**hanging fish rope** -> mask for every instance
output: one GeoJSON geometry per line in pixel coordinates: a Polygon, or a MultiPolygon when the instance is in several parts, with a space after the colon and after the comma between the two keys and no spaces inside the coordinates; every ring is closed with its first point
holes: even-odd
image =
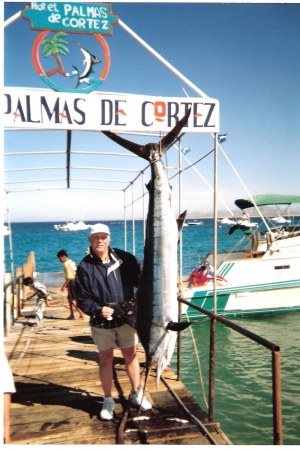
{"type": "MultiPolygon", "coordinates": [[[[189,328],[192,340],[194,347],[196,358],[198,366],[199,375],[200,379],[200,383],[201,385],[203,398],[207,409],[208,409],[208,404],[205,393],[204,384],[203,379],[202,372],[199,355],[198,356],[197,348],[193,332],[192,328],[192,324],[189,328]]],[[[188,313],[187,312],[185,313],[187,321],[191,323],[191,322],[189,319],[188,313]]]]}
{"type": "Polygon", "coordinates": [[[166,380],[162,375],[161,379],[167,388],[168,390],[175,399],[180,406],[185,412],[193,421],[198,427],[206,438],[210,441],[210,443],[214,445],[218,445],[217,441],[214,438],[203,423],[193,414],[188,410],[188,409],[183,403],[174,391],[169,385],[166,380]]]}
{"type": "Polygon", "coordinates": [[[203,156],[199,159],[193,163],[186,167],[180,170],[182,171],[178,172],[171,177],[170,180],[175,177],[179,175],[179,173],[180,173],[191,168],[192,167],[193,167],[198,163],[203,160],[207,157],[212,153],[214,152],[214,149],[213,149],[207,153],[207,154],[203,156]]]}

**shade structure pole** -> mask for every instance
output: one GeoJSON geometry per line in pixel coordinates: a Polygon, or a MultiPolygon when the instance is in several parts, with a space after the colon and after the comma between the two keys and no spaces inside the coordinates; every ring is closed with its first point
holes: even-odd
{"type": "MultiPolygon", "coordinates": [[[[218,197],[217,192],[218,168],[218,138],[217,133],[214,133],[214,213],[213,236],[213,261],[214,269],[213,278],[214,282],[213,303],[213,311],[215,315],[217,311],[217,285],[216,281],[217,263],[217,201],[218,197]]],[[[215,392],[214,385],[215,379],[216,337],[216,319],[212,316],[210,320],[210,355],[209,362],[210,360],[209,371],[209,409],[208,413],[209,417],[209,421],[214,421],[214,404],[215,392]]]]}
{"type": "Polygon", "coordinates": [[[183,81],[200,96],[205,98],[208,97],[208,96],[182,74],[173,66],[167,61],[158,53],[142,39],[132,30],[123,22],[119,19],[118,22],[121,27],[127,32],[136,40],[147,50],[161,62],[179,78],[183,81]]]}
{"type": "Polygon", "coordinates": [[[135,223],[134,206],[134,185],[133,183],[131,184],[132,190],[132,254],[135,255],[135,223]]]}
{"type": "MultiPolygon", "coordinates": [[[[182,142],[179,138],[179,159],[178,163],[179,171],[179,216],[182,211],[182,152],[181,154],[182,146],[182,142]]],[[[178,273],[178,286],[181,291],[182,283],[182,228],[179,233],[179,259],[178,264],[179,268],[178,273]]],[[[180,380],[181,378],[181,363],[182,343],[182,339],[180,331],[178,334],[177,351],[177,379],[180,380]]],[[[182,321],[182,303],[178,301],[178,322],[182,321]]]]}
{"type": "Polygon", "coordinates": [[[127,231],[126,214],[126,190],[124,190],[124,250],[127,251],[127,231]]]}

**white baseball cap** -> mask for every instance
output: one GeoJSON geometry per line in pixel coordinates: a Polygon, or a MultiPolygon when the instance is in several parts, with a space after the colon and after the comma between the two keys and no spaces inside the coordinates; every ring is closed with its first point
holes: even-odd
{"type": "Polygon", "coordinates": [[[107,225],[99,223],[97,224],[96,224],[91,227],[90,236],[97,233],[105,233],[109,235],[110,235],[110,231],[107,225]]]}

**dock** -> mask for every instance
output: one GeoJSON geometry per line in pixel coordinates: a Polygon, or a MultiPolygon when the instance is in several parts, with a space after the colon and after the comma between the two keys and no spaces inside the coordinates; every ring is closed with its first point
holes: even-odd
{"type": "MultiPolygon", "coordinates": [[[[99,416],[103,401],[103,392],[99,378],[98,367],[98,353],[90,335],[89,316],[83,319],[67,320],[69,313],[66,295],[60,292],[60,286],[64,283],[56,276],[45,283],[51,295],[50,306],[45,309],[43,328],[35,329],[34,299],[23,303],[20,316],[4,338],[4,349],[13,373],[17,393],[12,395],[11,414],[11,445],[48,444],[52,445],[71,444],[89,445],[96,444],[113,445],[117,443],[117,435],[122,418],[125,414],[124,428],[122,431],[123,443],[127,445],[138,445],[142,444],[159,445],[163,443],[167,445],[231,445],[230,441],[221,429],[218,422],[209,422],[207,412],[200,407],[190,393],[169,366],[164,372],[158,388],[156,388],[155,371],[151,372],[147,387],[146,396],[153,404],[152,410],[140,413],[138,409],[131,406],[127,409],[130,386],[121,352],[114,351],[114,370],[113,395],[115,402],[115,413],[112,421],[100,421],[99,416]]],[[[145,358],[143,347],[139,343],[137,351],[143,381],[145,358]]],[[[45,276],[40,274],[38,280],[45,282],[45,276]]]]}

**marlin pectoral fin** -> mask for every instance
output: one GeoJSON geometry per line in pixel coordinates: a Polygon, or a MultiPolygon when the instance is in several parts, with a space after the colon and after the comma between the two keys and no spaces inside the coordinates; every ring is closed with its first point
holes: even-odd
{"type": "Polygon", "coordinates": [[[109,131],[102,131],[103,135],[104,134],[112,140],[123,147],[137,155],[147,160],[149,159],[149,154],[146,150],[145,147],[125,139],[109,131]]]}
{"type": "Polygon", "coordinates": [[[173,142],[179,134],[181,130],[187,122],[191,112],[191,108],[190,107],[188,111],[185,115],[169,133],[160,141],[160,145],[162,154],[173,144],[173,142]]]}
{"type": "Polygon", "coordinates": [[[167,326],[166,329],[172,331],[180,332],[188,328],[191,324],[190,322],[176,322],[170,321],[167,326]]]}

